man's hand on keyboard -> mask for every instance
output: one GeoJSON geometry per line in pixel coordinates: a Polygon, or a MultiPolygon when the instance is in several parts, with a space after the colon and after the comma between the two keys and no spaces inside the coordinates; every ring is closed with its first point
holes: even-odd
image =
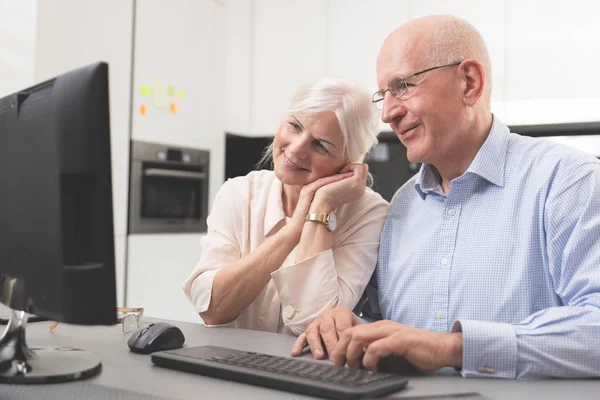
{"type": "Polygon", "coordinates": [[[462,367],[462,333],[437,333],[418,329],[387,320],[376,322],[347,329],[339,335],[339,340],[335,348],[329,352],[329,358],[337,365],[342,366],[347,363],[352,368],[364,368],[375,371],[380,360],[389,356],[403,357],[406,361],[422,371],[433,371],[445,367],[462,367]]]}
{"type": "Polygon", "coordinates": [[[341,333],[347,329],[362,324],[361,320],[350,310],[339,306],[338,308],[327,310],[314,320],[298,338],[293,347],[291,354],[293,356],[300,356],[305,345],[308,344],[315,359],[323,359],[326,351],[330,354],[338,343],[341,333]]]}

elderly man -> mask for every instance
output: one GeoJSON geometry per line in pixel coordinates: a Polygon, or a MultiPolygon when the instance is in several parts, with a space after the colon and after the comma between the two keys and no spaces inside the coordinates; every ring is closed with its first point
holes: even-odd
{"type": "Polygon", "coordinates": [[[600,376],[600,162],[592,157],[549,141],[523,137],[511,132],[490,112],[490,63],[487,49],[479,33],[467,22],[451,16],[431,16],[412,21],[393,31],[383,43],[377,61],[378,90],[372,100],[382,107],[382,120],[389,124],[407,150],[409,161],[424,163],[419,173],[397,191],[382,233],[377,269],[366,292],[370,300],[362,314],[367,324],[343,307],[324,312],[299,337],[291,353],[297,356],[307,342],[315,358],[324,357],[322,341],[335,364],[374,369],[383,357],[399,357],[421,370],[432,371],[444,367],[456,367],[465,376],[516,378],[537,376],[568,377],[600,376]]]}

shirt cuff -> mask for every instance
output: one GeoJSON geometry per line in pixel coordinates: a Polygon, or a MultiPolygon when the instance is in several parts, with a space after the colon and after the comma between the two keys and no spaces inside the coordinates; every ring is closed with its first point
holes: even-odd
{"type": "Polygon", "coordinates": [[[338,302],[339,291],[338,289],[337,274],[332,250],[326,250],[312,257],[301,262],[278,270],[272,273],[271,276],[279,295],[282,307],[282,318],[285,325],[289,326],[293,333],[299,334],[319,315],[322,310],[336,306],[338,302]]]}
{"type": "Polygon", "coordinates": [[[461,373],[463,377],[489,377],[515,379],[517,371],[517,343],[516,332],[511,324],[467,320],[455,321],[452,332],[463,332],[463,363],[461,373]]]}
{"type": "Polygon", "coordinates": [[[196,312],[201,313],[207,311],[209,307],[211,299],[213,283],[218,270],[209,270],[203,272],[195,278],[191,286],[190,299],[194,305],[196,312]]]}

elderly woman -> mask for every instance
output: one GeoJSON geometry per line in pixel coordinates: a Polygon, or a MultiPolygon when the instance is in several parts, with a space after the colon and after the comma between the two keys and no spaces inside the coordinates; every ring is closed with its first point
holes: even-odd
{"type": "Polygon", "coordinates": [[[184,290],[205,324],[299,334],[324,310],[340,306],[352,308],[357,304],[375,268],[379,243],[379,236],[389,209],[388,203],[366,186],[368,167],[363,162],[365,154],[377,143],[378,113],[369,93],[355,82],[339,78],[327,78],[301,90],[297,93],[266,154],[272,158],[274,171],[266,170],[254,171],[245,176],[228,180],[219,191],[208,219],[208,234],[202,240],[202,255],[192,274],[184,283],[184,290]]]}

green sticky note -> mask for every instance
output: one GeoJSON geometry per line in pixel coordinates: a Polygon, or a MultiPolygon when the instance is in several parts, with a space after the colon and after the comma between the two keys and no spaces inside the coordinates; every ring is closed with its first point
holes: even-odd
{"type": "Polygon", "coordinates": [[[173,96],[174,95],[174,91],[175,91],[173,86],[169,86],[168,89],[169,96],[173,96]]]}
{"type": "Polygon", "coordinates": [[[150,93],[150,88],[147,86],[141,86],[139,90],[141,95],[149,95],[150,93]]]}

